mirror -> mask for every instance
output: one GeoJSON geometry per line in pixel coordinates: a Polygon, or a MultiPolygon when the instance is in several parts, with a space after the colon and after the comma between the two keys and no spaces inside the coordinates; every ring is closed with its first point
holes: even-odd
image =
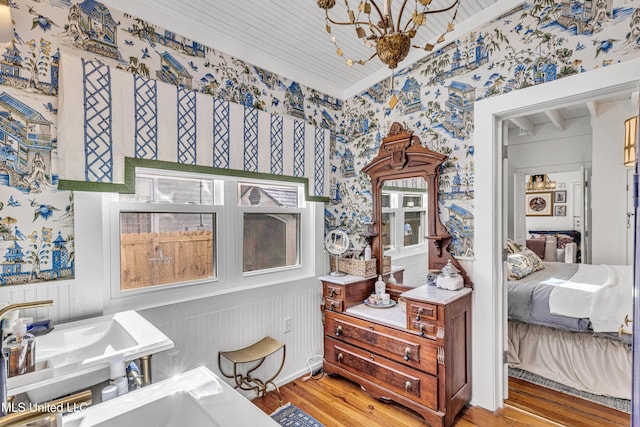
{"type": "MultiPolygon", "coordinates": [[[[401,124],[393,123],[387,136],[383,139],[377,156],[362,169],[370,176],[372,188],[372,217],[374,221],[371,234],[372,256],[377,259],[377,272],[383,272],[384,239],[392,230],[387,230],[383,216],[383,207],[385,203],[383,196],[383,186],[390,181],[412,178],[422,178],[426,184],[426,196],[403,195],[402,205],[416,204],[419,200],[426,205],[426,217],[422,229],[425,233],[424,237],[428,240],[428,268],[439,270],[445,266],[448,260],[459,270],[464,279],[465,286],[472,287],[470,279],[458,262],[449,252],[448,247],[453,238],[442,223],[438,213],[438,195],[440,167],[447,158],[446,155],[432,151],[423,146],[419,138],[413,135],[413,131],[405,130],[401,124]]],[[[414,215],[405,219],[404,228],[408,224],[411,228],[410,234],[403,229],[404,236],[413,236],[414,231],[420,232],[421,227],[413,231],[414,225],[421,220],[414,215]]]]}

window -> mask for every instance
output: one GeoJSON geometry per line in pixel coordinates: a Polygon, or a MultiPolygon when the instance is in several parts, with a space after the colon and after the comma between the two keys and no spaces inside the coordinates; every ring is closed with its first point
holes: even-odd
{"type": "Polygon", "coordinates": [[[299,190],[295,187],[241,183],[239,187],[239,204],[243,213],[243,273],[276,268],[299,265],[300,215],[297,211],[299,207],[299,190]]]}
{"type": "Polygon", "coordinates": [[[305,235],[315,236],[315,213],[319,205],[305,202],[303,182],[284,182],[137,168],[134,194],[110,194],[111,232],[111,299],[130,297],[133,299],[112,302],[121,306],[142,298],[150,292],[159,291],[154,298],[160,303],[171,300],[171,295],[188,298],[228,291],[233,288],[242,289],[278,283],[313,274],[315,264],[313,255],[314,244],[300,244],[305,235]]]}
{"type": "Polygon", "coordinates": [[[383,189],[382,196],[382,237],[383,247],[385,251],[395,251],[399,256],[414,248],[419,248],[425,244],[426,226],[426,214],[425,201],[426,193],[422,192],[403,190],[383,189]]]}
{"type": "Polygon", "coordinates": [[[120,201],[128,202],[128,207],[121,210],[119,214],[120,290],[125,292],[135,289],[214,278],[216,274],[215,255],[216,213],[212,211],[213,205],[213,180],[169,177],[146,175],[137,175],[136,180],[136,193],[132,195],[120,195],[120,201]]]}

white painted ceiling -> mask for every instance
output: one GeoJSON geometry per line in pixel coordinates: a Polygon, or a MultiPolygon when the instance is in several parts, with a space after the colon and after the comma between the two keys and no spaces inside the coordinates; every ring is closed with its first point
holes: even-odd
{"type": "Polygon", "coordinates": [[[535,135],[538,128],[544,125],[552,124],[558,133],[565,130],[565,121],[586,117],[597,118],[599,110],[603,104],[622,101],[629,102],[632,108],[638,109],[638,100],[639,96],[638,92],[629,93],[624,92],[601,95],[597,97],[576,103],[567,105],[561,105],[528,112],[509,118],[508,123],[509,131],[525,133],[528,135],[535,135]]]}
{"type": "MultiPolygon", "coordinates": [[[[322,92],[342,99],[356,94],[390,75],[391,71],[376,57],[363,66],[357,64],[352,67],[347,66],[344,58],[338,57],[325,29],[324,11],[318,7],[315,0],[102,0],[105,4],[192,39],[218,50],[322,92]]],[[[448,34],[445,43],[493,18],[514,5],[514,1],[500,0],[460,0],[455,31],[448,34]]],[[[332,26],[333,32],[346,57],[356,59],[367,59],[375,52],[368,48],[358,39],[352,26],[332,26]]],[[[423,45],[427,42],[433,43],[443,32],[451,17],[450,13],[429,15],[426,27],[422,27],[412,42],[417,45],[423,45]]],[[[421,49],[412,49],[410,55],[399,66],[398,70],[425,56],[427,52],[421,49]]],[[[337,0],[331,16],[344,21],[347,13],[343,0],[337,0]]],[[[431,7],[438,9],[451,4],[452,0],[433,0],[431,7]]],[[[392,12],[398,13],[403,1],[395,0],[392,4],[392,12]]],[[[408,1],[405,13],[413,11],[414,1],[408,1]]],[[[350,0],[351,7],[357,10],[359,0],[350,0]]]]}

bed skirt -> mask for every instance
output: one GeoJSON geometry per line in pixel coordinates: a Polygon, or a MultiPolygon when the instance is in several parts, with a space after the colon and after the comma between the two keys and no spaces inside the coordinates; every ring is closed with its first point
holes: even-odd
{"type": "Polygon", "coordinates": [[[631,399],[632,381],[632,354],[629,344],[609,338],[585,333],[565,331],[542,326],[527,324],[515,321],[508,321],[508,338],[509,366],[525,370],[553,380],[573,388],[591,393],[625,399],[631,399]]]}

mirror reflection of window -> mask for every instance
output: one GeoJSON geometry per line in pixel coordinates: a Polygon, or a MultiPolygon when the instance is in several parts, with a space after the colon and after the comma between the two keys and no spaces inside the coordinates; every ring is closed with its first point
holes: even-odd
{"type": "Polygon", "coordinates": [[[394,234],[394,228],[393,224],[395,223],[395,214],[391,213],[382,213],[382,238],[383,248],[385,251],[394,249],[395,245],[394,244],[395,239],[394,234]]]}
{"type": "Polygon", "coordinates": [[[409,208],[418,207],[422,207],[422,202],[423,198],[422,195],[404,195],[403,198],[403,207],[411,207],[409,208]]]}
{"type": "Polygon", "coordinates": [[[404,246],[406,247],[423,243],[424,235],[424,212],[404,212],[404,246]]]}
{"type": "Polygon", "coordinates": [[[425,243],[426,225],[426,191],[414,191],[402,188],[397,189],[390,187],[383,191],[381,196],[382,218],[382,242],[384,251],[393,251],[401,255],[404,248],[414,247],[425,243]]]}
{"type": "Polygon", "coordinates": [[[381,207],[384,208],[391,208],[391,195],[389,194],[382,194],[381,199],[381,207]]]}

